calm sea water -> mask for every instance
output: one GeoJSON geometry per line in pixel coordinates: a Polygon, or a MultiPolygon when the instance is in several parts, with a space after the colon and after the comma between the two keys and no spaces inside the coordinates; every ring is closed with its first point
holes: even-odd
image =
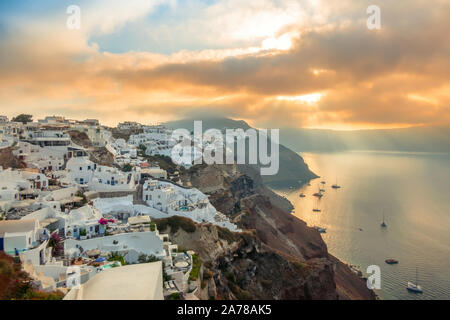
{"type": "Polygon", "coordinates": [[[369,265],[379,265],[382,273],[381,290],[377,290],[377,294],[384,299],[450,299],[450,154],[427,154],[368,152],[349,152],[347,153],[302,153],[301,155],[313,171],[322,177],[311,182],[311,186],[305,186],[300,189],[280,188],[274,191],[287,197],[295,207],[294,214],[312,226],[319,226],[327,228],[327,233],[323,237],[328,246],[329,252],[346,262],[359,266],[364,273],[369,265]],[[423,295],[410,293],[406,290],[406,282],[415,280],[417,267],[418,280],[424,291],[423,295]],[[320,184],[325,190],[324,196],[319,202],[311,194],[316,193],[320,184]],[[384,261],[388,258],[394,258],[400,261],[398,265],[387,265],[384,261]],[[386,230],[380,227],[384,212],[387,225],[386,230]],[[336,181],[343,187],[337,190],[330,188],[336,181]],[[317,213],[311,211],[316,205],[323,211],[317,213]],[[306,198],[298,197],[301,192],[306,193],[306,198]],[[323,180],[327,181],[324,187],[319,182],[323,180]]]}

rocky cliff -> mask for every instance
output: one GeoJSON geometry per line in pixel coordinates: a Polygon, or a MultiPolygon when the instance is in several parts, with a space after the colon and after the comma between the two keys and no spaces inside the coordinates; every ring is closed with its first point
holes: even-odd
{"type": "Polygon", "coordinates": [[[242,166],[215,165],[211,166],[201,165],[192,168],[184,173],[182,177],[183,183],[194,186],[208,194],[213,205],[220,211],[227,215],[245,231],[239,235],[224,229],[209,225],[198,225],[194,232],[187,232],[180,227],[175,233],[168,228],[174,242],[197,252],[204,263],[202,271],[201,288],[197,294],[202,298],[231,299],[373,299],[374,295],[365,285],[364,281],[356,276],[348,267],[334,257],[328,254],[327,248],[319,233],[291,214],[292,206],[288,201],[265,187],[260,176],[254,168],[242,166]]]}
{"type": "MultiPolygon", "coordinates": [[[[263,176],[262,179],[265,184],[276,185],[300,185],[318,177],[308,167],[301,156],[279,143],[279,169],[277,174],[268,176],[263,176]]],[[[190,131],[194,131],[194,121],[200,120],[202,123],[202,130],[217,129],[223,132],[228,129],[240,129],[245,130],[252,129],[244,120],[236,120],[225,118],[205,118],[203,119],[191,119],[169,122],[165,124],[168,128],[175,129],[183,128],[190,131]]],[[[259,164],[247,166],[259,172],[261,165],[259,164]]],[[[247,143],[246,148],[246,155],[248,158],[249,152],[249,147],[247,143]]]]}

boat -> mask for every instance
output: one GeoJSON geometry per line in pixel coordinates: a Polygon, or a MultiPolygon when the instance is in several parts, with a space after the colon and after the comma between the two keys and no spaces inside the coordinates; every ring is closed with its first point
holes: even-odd
{"type": "Polygon", "coordinates": [[[307,196],[303,193],[302,192],[299,196],[301,197],[299,198],[303,198],[307,196]]]}
{"type": "Polygon", "coordinates": [[[321,184],[326,184],[326,181],[321,181],[321,184]]]}
{"type": "Polygon", "coordinates": [[[383,215],[383,220],[381,224],[381,225],[382,228],[386,228],[387,226],[387,225],[385,222],[384,212],[383,215]]]}
{"type": "Polygon", "coordinates": [[[416,283],[408,282],[407,285],[407,290],[411,292],[418,293],[423,293],[423,289],[422,288],[418,283],[418,271],[416,267],[416,283]]]}
{"type": "Polygon", "coordinates": [[[318,200],[316,201],[315,202],[315,203],[313,207],[313,210],[311,211],[316,212],[321,212],[321,209],[319,209],[319,200],[318,200]]]}
{"type": "Polygon", "coordinates": [[[314,226],[315,229],[320,233],[326,233],[326,228],[323,228],[318,226],[314,226]]]}
{"type": "Polygon", "coordinates": [[[323,194],[320,192],[316,193],[315,193],[312,195],[319,198],[323,197],[323,194]]]}
{"type": "Polygon", "coordinates": [[[387,259],[386,258],[385,263],[393,265],[391,264],[398,264],[399,262],[398,260],[392,259],[387,259]]]}
{"type": "Polygon", "coordinates": [[[313,196],[320,198],[323,197],[322,191],[321,190],[319,186],[319,192],[314,193],[313,196]]]}
{"type": "Polygon", "coordinates": [[[336,183],[331,186],[333,189],[339,189],[342,187],[338,185],[337,180],[336,178],[336,183]]]}

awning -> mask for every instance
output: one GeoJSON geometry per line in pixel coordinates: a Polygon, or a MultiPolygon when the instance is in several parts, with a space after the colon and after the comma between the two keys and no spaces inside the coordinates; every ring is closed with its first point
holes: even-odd
{"type": "Polygon", "coordinates": [[[83,199],[82,197],[76,196],[72,196],[74,197],[65,198],[67,199],[60,200],[60,204],[63,205],[73,203],[77,203],[82,201],[83,199]]]}
{"type": "Polygon", "coordinates": [[[36,190],[29,188],[27,189],[26,189],[19,191],[19,194],[22,195],[36,195],[39,193],[36,190]]]}

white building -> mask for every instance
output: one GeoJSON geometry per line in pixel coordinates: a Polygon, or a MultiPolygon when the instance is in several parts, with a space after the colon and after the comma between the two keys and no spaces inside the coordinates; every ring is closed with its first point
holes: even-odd
{"type": "MultiPolygon", "coordinates": [[[[230,222],[228,218],[222,213],[218,212],[210,202],[207,195],[195,188],[185,188],[168,182],[155,180],[148,180],[144,182],[143,191],[143,201],[150,207],[165,213],[169,216],[175,215],[187,217],[199,223],[208,222],[227,228],[232,231],[239,231],[236,225],[230,222]]],[[[155,218],[160,218],[163,216],[155,216],[155,218]]]]}
{"type": "Polygon", "coordinates": [[[126,122],[119,123],[117,127],[118,127],[119,130],[127,130],[136,129],[140,129],[142,125],[136,122],[124,121],[126,122]]]}
{"type": "Polygon", "coordinates": [[[54,116],[47,116],[43,119],[39,119],[38,122],[40,124],[67,124],[70,122],[67,120],[62,116],[58,116],[52,115],[54,116]]]}
{"type": "Polygon", "coordinates": [[[122,233],[110,236],[98,237],[85,240],[78,240],[69,238],[64,242],[65,252],[74,257],[80,256],[84,252],[91,250],[97,249],[103,252],[116,252],[124,256],[125,261],[128,263],[137,263],[140,255],[144,254],[148,256],[153,256],[160,258],[167,256],[167,252],[164,249],[164,242],[158,234],[157,232],[148,231],[146,232],[138,232],[122,233]]]}
{"type": "Polygon", "coordinates": [[[151,207],[164,212],[168,212],[170,209],[175,210],[178,208],[179,204],[177,200],[177,194],[174,188],[168,184],[162,184],[155,180],[146,180],[143,186],[143,200],[151,207]]]}
{"type": "Polygon", "coordinates": [[[150,263],[131,265],[110,269],[102,272],[95,276],[79,288],[72,289],[64,298],[64,300],[164,300],[163,293],[163,280],[162,261],[150,263]]]}
{"type": "Polygon", "coordinates": [[[72,158],[67,163],[67,170],[71,179],[81,186],[87,186],[90,191],[129,191],[135,189],[135,177],[134,179],[135,172],[123,172],[116,168],[104,166],[100,166],[86,158],[72,158]]]}
{"type": "Polygon", "coordinates": [[[14,155],[26,163],[27,167],[36,168],[41,171],[45,171],[62,170],[65,160],[76,157],[86,156],[86,149],[71,143],[70,137],[66,136],[62,138],[54,138],[57,140],[52,140],[52,138],[47,138],[50,140],[31,139],[19,141],[13,152],[14,155]]]}
{"type": "Polygon", "coordinates": [[[14,220],[0,221],[0,250],[12,255],[28,250],[34,247],[39,243],[40,239],[40,229],[38,220],[34,219],[26,219],[22,220],[14,220]]]}
{"type": "Polygon", "coordinates": [[[0,171],[0,201],[1,207],[4,207],[4,203],[18,201],[22,198],[26,198],[30,195],[37,196],[42,190],[46,190],[48,187],[48,178],[43,174],[35,172],[31,172],[26,170],[13,170],[10,168],[0,171]]]}
{"type": "Polygon", "coordinates": [[[103,216],[99,211],[88,205],[86,205],[78,209],[72,210],[65,217],[65,234],[67,238],[82,239],[87,239],[98,236],[101,236],[105,234],[106,226],[100,224],[100,220],[103,216]]]}

